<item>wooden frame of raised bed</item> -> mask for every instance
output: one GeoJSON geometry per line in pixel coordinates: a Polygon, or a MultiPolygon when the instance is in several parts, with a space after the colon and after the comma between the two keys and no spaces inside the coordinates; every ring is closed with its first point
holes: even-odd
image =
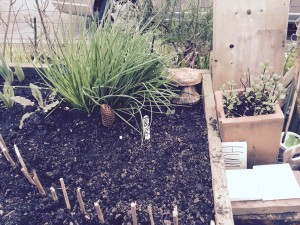
{"type": "MultiPolygon", "coordinates": [[[[210,161],[211,165],[212,180],[213,194],[214,198],[215,220],[215,224],[220,225],[232,225],[234,224],[232,212],[231,205],[228,192],[225,168],[222,152],[221,144],[221,140],[219,136],[219,132],[217,127],[217,119],[215,107],[215,103],[212,84],[212,79],[211,74],[209,70],[202,70],[202,88],[203,102],[204,106],[207,125],[209,146],[210,161]]],[[[36,76],[37,72],[34,67],[30,64],[20,64],[26,74],[32,74],[36,76]]],[[[14,64],[8,64],[10,68],[14,68],[14,64]]]]}

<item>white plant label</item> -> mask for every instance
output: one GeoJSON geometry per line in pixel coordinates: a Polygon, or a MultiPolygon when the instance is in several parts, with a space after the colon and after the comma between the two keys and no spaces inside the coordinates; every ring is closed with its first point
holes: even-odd
{"type": "Polygon", "coordinates": [[[227,169],[247,169],[247,142],[222,142],[222,149],[224,160],[226,170],[227,169]]]}
{"type": "Polygon", "coordinates": [[[150,121],[148,115],[145,115],[143,118],[143,129],[144,139],[146,140],[150,140],[150,121]]]}

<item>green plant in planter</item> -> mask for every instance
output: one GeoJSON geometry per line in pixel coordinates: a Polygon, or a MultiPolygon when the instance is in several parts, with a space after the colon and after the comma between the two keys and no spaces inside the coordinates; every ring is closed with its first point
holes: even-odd
{"type": "Polygon", "coordinates": [[[280,82],[280,75],[273,73],[268,70],[269,64],[265,63],[263,66],[261,73],[256,76],[252,76],[249,72],[245,74],[244,78],[240,80],[243,86],[243,90],[235,89],[237,83],[228,82],[229,86],[229,91],[225,84],[222,86],[223,98],[223,103],[225,114],[227,118],[234,117],[253,116],[257,115],[270,114],[274,113],[275,105],[279,99],[285,99],[285,90],[284,86],[280,82]]]}
{"type": "Polygon", "coordinates": [[[149,111],[162,113],[172,107],[168,97],[176,95],[170,81],[167,79],[166,70],[164,63],[168,58],[159,55],[152,51],[152,39],[154,30],[148,30],[145,33],[138,25],[134,27],[129,23],[122,24],[118,23],[113,24],[107,21],[102,21],[102,25],[97,27],[97,23],[92,24],[87,34],[84,27],[79,37],[75,37],[72,30],[65,28],[60,37],[57,33],[53,44],[45,53],[48,57],[44,60],[48,68],[44,71],[39,71],[45,81],[51,89],[57,91],[61,98],[75,108],[81,109],[90,113],[97,105],[101,106],[106,105],[106,107],[100,107],[106,112],[112,111],[123,120],[127,122],[144,109],[149,111]]]}

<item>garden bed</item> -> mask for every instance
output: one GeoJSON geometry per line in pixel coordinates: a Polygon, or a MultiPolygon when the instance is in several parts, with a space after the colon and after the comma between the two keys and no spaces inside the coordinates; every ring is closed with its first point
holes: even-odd
{"type": "MultiPolygon", "coordinates": [[[[214,209],[211,172],[208,146],[206,120],[202,104],[191,107],[178,107],[174,115],[154,115],[151,127],[151,140],[142,143],[140,135],[123,122],[119,121],[113,128],[106,128],[101,125],[99,111],[95,110],[89,117],[84,111],[72,110],[63,103],[49,115],[41,113],[35,113],[26,122],[23,129],[19,130],[19,123],[23,114],[36,108],[17,105],[10,109],[0,108],[0,132],[3,136],[13,158],[17,161],[13,149],[13,143],[18,146],[29,170],[35,169],[43,186],[47,192],[47,197],[42,197],[35,186],[31,185],[22,174],[19,165],[15,168],[11,167],[3,155],[0,155],[0,224],[7,224],[42,224],[99,224],[94,208],[93,203],[99,200],[107,224],[126,224],[131,221],[130,208],[130,203],[136,201],[137,205],[138,223],[143,224],[149,224],[149,217],[147,213],[147,206],[152,203],[154,219],[157,224],[167,224],[172,221],[172,210],[176,204],[178,207],[180,224],[208,224],[214,217],[214,209]],[[71,213],[66,209],[59,181],[60,177],[64,178],[71,204],[71,213]],[[80,212],[76,195],[77,186],[81,188],[88,215],[84,217],[80,212]],[[52,185],[58,192],[59,202],[55,203],[51,198],[49,189],[52,185]]],[[[30,93],[29,89],[16,88],[16,95],[29,97],[30,93]]],[[[37,81],[38,77],[29,77],[21,85],[27,85],[31,82],[37,81]]],[[[16,81],[13,85],[19,85],[16,81]]]]}

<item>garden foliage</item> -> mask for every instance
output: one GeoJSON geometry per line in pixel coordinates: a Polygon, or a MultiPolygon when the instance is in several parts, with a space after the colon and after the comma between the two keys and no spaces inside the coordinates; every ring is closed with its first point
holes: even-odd
{"type": "Polygon", "coordinates": [[[223,97],[223,103],[225,114],[227,118],[234,117],[253,116],[257,115],[270,114],[274,113],[275,105],[278,101],[278,99],[285,99],[285,90],[284,86],[280,82],[280,75],[273,73],[268,70],[270,64],[266,63],[263,64],[261,73],[256,76],[252,76],[249,72],[245,74],[244,78],[240,79],[243,86],[243,90],[235,89],[236,84],[232,82],[228,82],[229,86],[229,90],[228,91],[226,85],[222,85],[223,97]]]}
{"type": "Polygon", "coordinates": [[[47,69],[39,71],[45,81],[51,89],[57,91],[64,101],[68,102],[72,107],[84,110],[90,113],[97,105],[108,104],[118,116],[127,121],[143,109],[162,113],[171,107],[170,97],[175,95],[173,87],[167,77],[165,65],[166,57],[158,55],[153,49],[152,41],[155,30],[149,29],[146,31],[138,25],[134,25],[128,21],[111,23],[109,18],[101,21],[101,25],[94,22],[90,25],[88,32],[83,27],[79,37],[75,37],[72,28],[64,27],[64,31],[60,34],[56,33],[56,37],[52,45],[45,49],[43,61],[39,60],[39,64],[46,63],[47,69]],[[125,114],[130,117],[124,118],[125,114]]]}

